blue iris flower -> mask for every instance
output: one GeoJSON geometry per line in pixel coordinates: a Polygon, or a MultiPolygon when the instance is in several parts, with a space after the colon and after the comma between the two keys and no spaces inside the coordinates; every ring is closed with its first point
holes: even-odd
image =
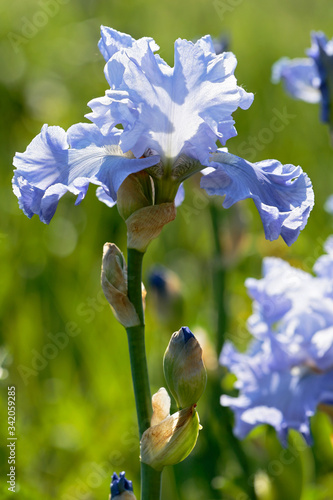
{"type": "Polygon", "coordinates": [[[282,444],[286,446],[289,429],[297,429],[310,445],[311,441],[310,419],[319,405],[332,405],[333,397],[333,237],[324,245],[327,253],[318,259],[314,266],[315,276],[293,267],[280,259],[268,258],[263,260],[263,279],[248,279],[246,283],[250,295],[253,299],[253,314],[249,320],[249,329],[254,337],[247,353],[238,353],[230,342],[226,343],[221,354],[221,363],[227,366],[237,377],[235,388],[239,389],[239,397],[222,396],[221,401],[222,405],[229,406],[234,410],[236,418],[235,433],[240,438],[244,438],[258,424],[269,424],[276,428],[282,444]]]}
{"type": "Polygon", "coordinates": [[[237,135],[232,114],[237,108],[248,109],[254,97],[238,86],[234,74],[237,61],[231,52],[216,54],[211,36],[205,36],[194,43],[179,39],[175,42],[174,67],[170,67],[157,53],[159,47],[152,38],[142,38],[138,40],[110,28],[102,27],[99,48],[106,61],[104,73],[110,87],[103,97],[94,99],[89,103],[92,112],[87,115],[92,123],[74,125],[66,132],[59,127],[44,126],[40,134],[33,140],[24,153],[17,153],[14,158],[15,172],[13,184],[20,206],[28,217],[37,214],[43,222],[49,223],[55,211],[60,197],[68,191],[76,195],[78,204],[84,198],[90,182],[98,186],[97,193],[100,200],[112,207],[116,202],[118,188],[128,175],[146,169],[154,183],[155,204],[174,201],[178,204],[184,199],[183,181],[196,172],[203,170],[201,185],[209,193],[225,196],[224,204],[226,208],[239,200],[252,197],[261,215],[267,239],[272,240],[281,235],[288,245],[294,242],[305,225],[314,202],[311,182],[301,168],[282,164],[275,160],[268,160],[254,164],[218,149],[217,141],[224,145],[229,138],[237,135]]]}
{"type": "Polygon", "coordinates": [[[282,58],[273,65],[272,72],[272,79],[273,83],[277,83],[282,80],[286,90],[292,97],[312,103],[321,103],[321,120],[325,123],[333,124],[332,118],[333,78],[333,40],[327,40],[326,36],[321,32],[312,32],[312,46],[307,51],[308,58],[299,58],[291,60],[287,57],[282,58]]]}

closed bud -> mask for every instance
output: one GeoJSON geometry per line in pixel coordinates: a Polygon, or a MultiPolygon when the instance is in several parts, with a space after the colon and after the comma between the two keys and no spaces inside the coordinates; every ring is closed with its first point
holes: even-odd
{"type": "Polygon", "coordinates": [[[190,453],[195,446],[200,428],[199,418],[194,405],[179,411],[170,416],[170,398],[165,388],[161,388],[152,398],[153,414],[150,427],[143,433],[140,444],[140,458],[142,462],[147,464],[157,470],[162,470],[165,465],[174,465],[185,459],[190,453]]]}
{"type": "Polygon", "coordinates": [[[159,235],[165,225],[175,219],[176,215],[176,210],[174,202],[163,203],[154,205],[154,191],[151,177],[145,170],[137,173],[129,175],[121,185],[117,193],[117,205],[119,213],[125,221],[127,226],[127,246],[144,253],[149,243],[159,235]]]}
{"type": "Polygon", "coordinates": [[[196,404],[204,391],[206,384],[207,375],[202,356],[202,349],[198,341],[188,327],[182,327],[178,332],[174,332],[165,353],[163,363],[165,377],[169,388],[176,401],[179,408],[185,408],[196,404]]]}
{"type": "Polygon", "coordinates": [[[115,473],[113,474],[111,483],[110,487],[111,493],[109,500],[117,499],[122,500],[137,500],[133,492],[132,481],[127,480],[125,477],[125,472],[120,472],[119,476],[115,473]]]}
{"type": "Polygon", "coordinates": [[[102,288],[106,298],[110,305],[118,321],[126,328],[140,324],[139,318],[133,305],[130,301],[127,294],[127,266],[123,255],[116,245],[110,243],[106,243],[103,248],[103,255],[101,277],[102,288]]]}
{"type": "Polygon", "coordinates": [[[125,179],[119,188],[117,194],[117,205],[118,211],[122,218],[126,221],[133,213],[142,208],[153,204],[153,190],[151,177],[144,170],[130,175],[125,179]]]}

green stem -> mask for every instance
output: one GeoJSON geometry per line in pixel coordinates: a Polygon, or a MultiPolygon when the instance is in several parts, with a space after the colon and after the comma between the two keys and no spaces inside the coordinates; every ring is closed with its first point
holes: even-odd
{"type": "MultiPolygon", "coordinates": [[[[217,329],[216,350],[217,356],[219,356],[225,341],[226,331],[228,320],[226,304],[226,283],[227,271],[222,259],[224,250],[220,237],[223,226],[224,209],[220,209],[211,201],[210,206],[211,223],[212,221],[215,252],[213,274],[213,288],[217,313],[217,329]]],[[[248,459],[240,443],[233,433],[230,411],[219,405],[216,406],[214,414],[221,416],[220,421],[224,422],[226,433],[226,437],[229,442],[230,447],[234,452],[246,478],[250,478],[251,468],[248,459]]],[[[246,482],[248,496],[252,500],[257,499],[253,484],[246,482]]],[[[212,405],[216,402],[215,397],[216,391],[220,391],[220,381],[216,379],[212,381],[214,398],[212,405]]]]}
{"type": "Polygon", "coordinates": [[[213,275],[213,291],[216,304],[216,308],[218,316],[217,319],[217,327],[216,350],[218,356],[220,355],[225,339],[227,323],[226,300],[225,294],[226,290],[226,270],[222,260],[223,252],[222,244],[220,239],[221,225],[221,220],[224,214],[215,204],[214,202],[211,202],[209,206],[210,210],[211,220],[213,228],[213,233],[215,248],[213,275]]]}
{"type": "MultiPolygon", "coordinates": [[[[141,284],[142,280],[142,263],[144,254],[134,249],[128,248],[128,296],[135,308],[140,320],[140,324],[126,329],[127,333],[130,357],[132,377],[136,406],[139,431],[140,438],[145,430],[149,427],[152,414],[151,397],[145,346],[145,331],[141,284]]],[[[141,500],[159,500],[161,491],[161,472],[156,471],[148,465],[141,463],[141,500]]]]}

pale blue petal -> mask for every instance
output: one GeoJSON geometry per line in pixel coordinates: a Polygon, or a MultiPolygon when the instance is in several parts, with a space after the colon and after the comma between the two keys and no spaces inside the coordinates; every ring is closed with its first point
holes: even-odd
{"type": "Polygon", "coordinates": [[[93,100],[89,104],[93,112],[87,115],[101,130],[105,135],[115,124],[122,124],[124,128],[120,143],[123,151],[131,150],[137,157],[142,156],[149,147],[165,158],[175,159],[179,154],[188,154],[201,162],[208,159],[209,152],[216,150],[216,140],[223,142],[237,134],[231,114],[239,107],[246,110],[253,102],[253,94],[248,94],[238,86],[234,74],[236,59],[232,53],[215,54],[210,37],[205,37],[194,44],[180,39],[175,42],[175,61],[174,68],[170,68],[159,57],[155,56],[147,40],[141,39],[126,50],[116,52],[107,64],[105,70],[110,89],[103,98],[93,100]]]}
{"type": "Polygon", "coordinates": [[[96,191],[96,195],[99,200],[104,203],[109,207],[112,208],[117,203],[114,199],[110,197],[102,187],[98,187],[96,191]]]}
{"type": "Polygon", "coordinates": [[[320,83],[319,75],[317,67],[314,61],[310,58],[291,59],[284,57],[275,63],[272,68],[272,83],[278,83],[282,80],[286,91],[293,97],[311,103],[318,103],[321,99],[321,94],[319,89],[320,83]]]}
{"type": "Polygon", "coordinates": [[[179,188],[176,195],[174,202],[176,207],[180,206],[183,202],[185,198],[185,191],[182,183],[179,187],[179,188]]]}
{"type": "Polygon", "coordinates": [[[291,245],[297,238],[300,232],[304,227],[314,203],[314,196],[311,181],[301,168],[289,164],[283,165],[276,160],[267,160],[256,163],[251,163],[243,159],[225,152],[218,152],[212,156],[211,166],[216,167],[215,171],[201,178],[201,187],[205,189],[209,195],[226,195],[223,205],[226,209],[236,202],[248,198],[253,199],[262,219],[266,238],[270,240],[276,240],[280,234],[287,244],[291,245]]]}
{"type": "Polygon", "coordinates": [[[49,223],[56,209],[59,200],[68,190],[77,196],[76,204],[80,203],[85,196],[90,182],[101,187],[109,197],[115,200],[118,188],[127,176],[155,164],[159,161],[159,157],[155,156],[141,159],[134,159],[129,155],[124,156],[119,147],[120,130],[114,129],[106,139],[94,124],[78,124],[71,127],[67,133],[59,127],[50,127],[44,125],[40,134],[34,138],[24,153],[17,153],[14,158],[14,165],[16,169],[13,182],[14,192],[18,198],[20,206],[29,217],[36,213],[44,223],[49,223]]]}
{"type": "Polygon", "coordinates": [[[275,323],[279,320],[289,311],[293,304],[293,298],[292,294],[296,294],[308,284],[313,282],[313,277],[307,273],[299,269],[294,268],[282,259],[268,257],[263,260],[263,279],[248,278],[245,282],[249,296],[256,301],[256,315],[258,314],[269,326],[275,323]]]}
{"type": "MultiPolygon", "coordinates": [[[[109,27],[101,26],[101,38],[98,44],[99,49],[105,60],[107,61],[117,52],[126,49],[131,48],[135,44],[136,40],[129,35],[121,32],[109,27]]],[[[160,48],[153,39],[149,37],[142,38],[148,42],[152,51],[156,51],[160,48]]]]}
{"type": "Polygon", "coordinates": [[[333,281],[333,236],[330,236],[326,241],[324,246],[326,254],[319,257],[314,265],[313,269],[317,276],[325,279],[333,281]]]}
{"type": "Polygon", "coordinates": [[[330,195],[327,199],[324,205],[324,209],[331,215],[333,215],[333,195],[330,195]]]}
{"type": "Polygon", "coordinates": [[[275,428],[283,445],[287,445],[288,433],[290,429],[298,430],[304,437],[308,444],[312,443],[309,418],[315,413],[318,404],[324,401],[331,392],[333,387],[333,372],[322,375],[306,370],[300,370],[293,373],[289,371],[274,371],[268,370],[265,357],[254,359],[244,354],[237,353],[232,346],[226,344],[222,354],[221,360],[238,379],[235,386],[240,390],[239,397],[221,396],[221,402],[222,406],[229,406],[235,413],[236,421],[234,431],[237,437],[244,438],[252,429],[261,424],[269,424],[275,428]]]}

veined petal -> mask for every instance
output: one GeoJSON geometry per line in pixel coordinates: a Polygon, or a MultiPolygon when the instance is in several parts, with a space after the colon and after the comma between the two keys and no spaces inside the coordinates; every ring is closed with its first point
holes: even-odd
{"type": "Polygon", "coordinates": [[[315,63],[311,58],[301,58],[290,60],[287,56],[277,61],[272,68],[272,83],[278,83],[282,80],[286,91],[293,97],[311,103],[318,103],[321,99],[319,72],[315,63]]]}
{"type": "Polygon", "coordinates": [[[163,157],[173,159],[183,153],[195,158],[202,162],[208,158],[209,152],[216,150],[216,140],[223,142],[237,134],[231,114],[239,107],[247,109],[253,101],[253,94],[249,94],[239,87],[233,74],[236,66],[236,58],[232,53],[215,54],[210,37],[205,37],[194,43],[179,39],[175,43],[175,61],[174,68],[170,68],[164,61],[154,54],[150,43],[144,39],[139,40],[127,49],[116,52],[107,63],[105,71],[110,88],[105,97],[91,101],[89,105],[93,111],[87,116],[107,135],[109,128],[119,123],[123,125],[124,131],[121,137],[120,145],[124,152],[130,150],[139,158],[150,147],[163,157]]]}
{"type": "Polygon", "coordinates": [[[85,196],[90,183],[101,186],[108,197],[115,201],[118,188],[127,176],[155,164],[159,161],[159,157],[155,156],[142,159],[134,159],[130,154],[124,155],[119,146],[121,131],[115,129],[105,138],[94,124],[78,124],[71,127],[67,133],[59,127],[53,127],[43,126],[40,134],[34,138],[24,153],[17,153],[14,158],[14,165],[16,169],[13,181],[14,191],[19,200],[20,206],[28,217],[37,214],[43,222],[49,223],[54,214],[59,200],[68,190],[77,196],[76,204],[80,203],[85,196]]]}
{"type": "Polygon", "coordinates": [[[311,181],[301,168],[289,164],[283,165],[276,160],[266,160],[253,164],[239,157],[223,152],[218,152],[211,157],[211,164],[217,170],[201,178],[201,187],[205,189],[209,195],[225,195],[223,206],[228,208],[236,202],[248,198],[252,198],[260,214],[264,227],[266,239],[275,240],[281,235],[287,244],[291,245],[297,238],[301,230],[306,225],[307,219],[314,203],[314,196],[311,181]]]}

